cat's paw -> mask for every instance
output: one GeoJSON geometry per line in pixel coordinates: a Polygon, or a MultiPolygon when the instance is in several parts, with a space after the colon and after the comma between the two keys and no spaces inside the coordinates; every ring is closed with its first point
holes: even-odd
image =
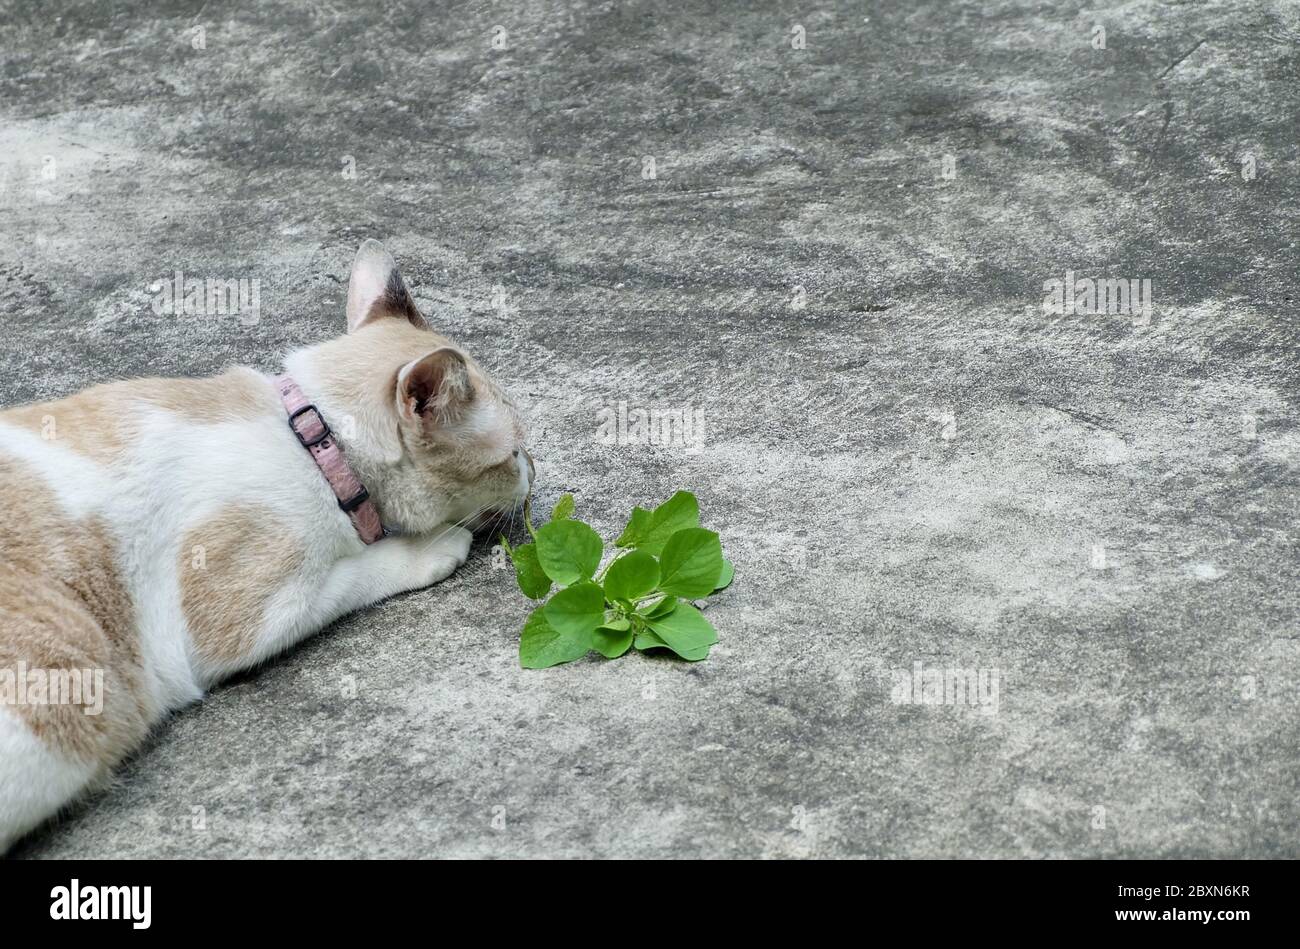
{"type": "Polygon", "coordinates": [[[407,543],[412,558],[413,578],[415,588],[430,586],[445,579],[467,561],[474,534],[466,528],[453,525],[444,525],[428,535],[401,538],[407,543]]]}

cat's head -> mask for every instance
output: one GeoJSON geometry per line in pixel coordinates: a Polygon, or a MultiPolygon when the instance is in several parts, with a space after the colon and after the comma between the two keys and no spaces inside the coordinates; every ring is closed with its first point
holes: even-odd
{"type": "Polygon", "coordinates": [[[293,354],[286,365],[336,430],[337,438],[378,504],[386,525],[422,534],[444,523],[462,523],[472,528],[486,526],[496,515],[513,510],[527,495],[535,473],[520,414],[507,395],[465,351],[432,329],[416,306],[392,258],[377,240],[364,241],[353,263],[347,298],[347,335],[293,354]]]}

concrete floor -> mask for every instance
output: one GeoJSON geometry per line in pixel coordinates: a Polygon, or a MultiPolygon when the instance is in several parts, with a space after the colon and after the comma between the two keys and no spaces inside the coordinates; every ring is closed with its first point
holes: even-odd
{"type": "Polygon", "coordinates": [[[418,3],[8,2],[0,19],[0,405],[58,396],[100,381],[141,374],[207,375],[235,361],[274,370],[284,350],[342,332],[346,266],[364,236],[387,242],[426,313],[500,375],[531,415],[543,504],[569,489],[597,528],[617,532],[631,507],[691,487],[737,566],[737,581],[709,610],[723,642],[701,665],[637,656],[524,672],[514,654],[527,604],[484,546],[450,582],[358,615],[174,717],[107,791],[19,848],[25,857],[434,856],[1300,856],[1300,618],[1297,244],[1300,6],[1255,0],[1080,5],[1033,2],[697,3],[418,3]],[[149,284],[174,273],[260,281],[260,319],[155,315],[149,284]],[[1151,280],[1150,315],[1045,313],[1043,284],[1075,277],[1151,280]],[[704,410],[703,438],[694,447],[604,445],[599,419],[621,402],[658,412],[704,410]],[[894,672],[915,665],[998,676],[997,708],[895,703],[894,672]]]}

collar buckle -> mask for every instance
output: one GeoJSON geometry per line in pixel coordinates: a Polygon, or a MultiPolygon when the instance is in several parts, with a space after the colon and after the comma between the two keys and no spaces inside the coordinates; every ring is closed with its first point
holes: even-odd
{"type": "MultiPolygon", "coordinates": [[[[309,449],[319,445],[332,435],[332,431],[315,405],[308,403],[289,414],[288,421],[289,426],[296,436],[303,447],[309,449]],[[320,434],[311,438],[306,437],[303,430],[298,427],[296,420],[307,412],[313,412],[320,427],[320,434]]],[[[303,429],[308,427],[304,424],[303,429]]]]}

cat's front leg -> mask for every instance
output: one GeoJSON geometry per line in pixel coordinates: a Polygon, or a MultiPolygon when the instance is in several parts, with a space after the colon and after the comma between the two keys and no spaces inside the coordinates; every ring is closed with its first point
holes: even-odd
{"type": "Polygon", "coordinates": [[[236,654],[210,657],[196,649],[196,677],[204,689],[232,674],[264,660],[319,632],[337,619],[400,593],[423,588],[445,579],[466,561],[472,540],[472,532],[456,525],[445,525],[426,536],[390,536],[334,562],[316,561],[310,568],[298,572],[277,591],[263,618],[251,648],[240,649],[236,654]]]}
{"type": "Polygon", "coordinates": [[[310,617],[309,625],[319,628],[344,615],[400,593],[423,588],[444,580],[467,560],[473,534],[462,526],[446,525],[429,535],[404,535],[385,538],[360,552],[335,563],[326,574],[315,602],[317,615],[310,617]]]}

